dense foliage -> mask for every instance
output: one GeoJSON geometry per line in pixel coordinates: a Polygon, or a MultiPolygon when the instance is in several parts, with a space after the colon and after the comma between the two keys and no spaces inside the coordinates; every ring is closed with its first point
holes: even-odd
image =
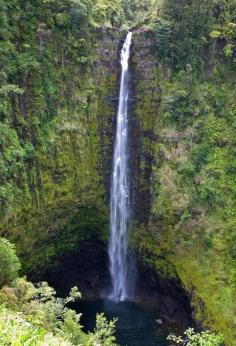
{"type": "Polygon", "coordinates": [[[196,1],[192,0],[190,1],[180,0],[178,1],[166,0],[162,2],[161,17],[154,26],[157,41],[159,58],[170,66],[175,69],[180,69],[185,67],[187,63],[191,63],[191,65],[202,73],[204,72],[204,67],[215,63],[219,57],[219,50],[216,48],[223,48],[224,54],[228,57],[228,61],[232,60],[233,55],[235,48],[236,29],[235,20],[236,5],[234,1],[230,0],[211,0],[206,2],[205,0],[196,1]]]}
{"type": "Polygon", "coordinates": [[[4,286],[2,285],[10,284],[13,280],[17,278],[19,271],[21,266],[18,258],[16,254],[15,247],[8,241],[4,238],[0,238],[0,287],[4,286]]]}
{"type": "Polygon", "coordinates": [[[95,333],[85,334],[82,330],[80,319],[81,315],[68,308],[68,304],[80,299],[81,295],[76,287],[72,288],[68,297],[64,298],[58,298],[54,289],[49,286],[45,281],[35,285],[24,278],[18,278],[18,272],[20,268],[20,263],[13,245],[5,239],[1,237],[0,242],[0,340],[1,346],[8,345],[75,345],[94,346],[99,344],[105,346],[116,346],[116,340],[114,335],[115,327],[115,320],[107,321],[103,314],[97,315],[95,333]]]}
{"type": "Polygon", "coordinates": [[[97,316],[96,323],[96,327],[93,333],[85,334],[80,323],[80,319],[81,315],[68,308],[67,304],[81,297],[76,287],[72,289],[69,296],[63,299],[55,297],[55,291],[44,282],[36,286],[22,278],[17,278],[10,287],[4,286],[0,292],[0,335],[1,345],[36,345],[63,345],[67,346],[72,345],[94,346],[99,344],[103,346],[116,346],[116,340],[114,336],[115,324],[115,320],[108,322],[102,314],[97,316]]]}
{"type": "Polygon", "coordinates": [[[0,130],[1,134],[0,145],[1,150],[0,157],[0,173],[1,178],[0,199],[1,213],[7,210],[11,201],[28,192],[27,183],[33,189],[35,184],[41,184],[36,169],[38,160],[37,150],[45,144],[43,126],[55,117],[58,106],[63,106],[71,95],[70,89],[76,79],[71,77],[74,65],[84,65],[89,58],[89,45],[88,41],[89,33],[91,6],[91,2],[71,1],[19,1],[13,0],[9,2],[2,0],[0,4],[0,55],[1,77],[0,100],[0,130]],[[53,52],[57,46],[57,53],[53,52]]]}
{"type": "MultiPolygon", "coordinates": [[[[30,193],[42,184],[39,174],[39,150],[45,150],[47,143],[47,137],[52,121],[58,114],[58,109],[64,109],[70,114],[78,101],[74,95],[74,90],[82,85],[81,77],[85,72],[92,58],[91,51],[93,40],[92,31],[103,28],[119,28],[134,16],[138,3],[131,1],[127,7],[121,0],[108,1],[72,0],[19,1],[15,0],[8,1],[0,0],[0,66],[1,70],[0,81],[0,176],[0,203],[2,216],[8,212],[11,216],[13,203],[25,195],[30,199],[30,193]]],[[[145,11],[149,11],[148,0],[145,4],[145,11]]],[[[35,200],[40,198],[35,192],[35,200]]]]}
{"type": "Polygon", "coordinates": [[[153,167],[152,215],[149,227],[150,240],[143,234],[139,246],[145,254],[147,261],[166,276],[178,276],[193,297],[192,301],[198,319],[226,335],[226,342],[230,345],[234,345],[236,337],[236,306],[235,298],[236,288],[235,263],[236,185],[235,177],[236,99],[235,87],[236,79],[235,55],[236,51],[236,9],[234,1],[175,1],[167,0],[163,2],[161,19],[153,25],[156,37],[156,51],[160,72],[161,102],[158,125],[155,131],[159,139],[155,148],[153,167]]]}
{"type": "Polygon", "coordinates": [[[169,335],[168,340],[170,340],[176,344],[176,345],[201,346],[219,346],[223,343],[223,338],[220,336],[213,334],[209,333],[209,331],[197,333],[195,333],[193,329],[191,328],[190,328],[185,331],[185,336],[183,337],[174,335],[174,334],[169,335]]]}

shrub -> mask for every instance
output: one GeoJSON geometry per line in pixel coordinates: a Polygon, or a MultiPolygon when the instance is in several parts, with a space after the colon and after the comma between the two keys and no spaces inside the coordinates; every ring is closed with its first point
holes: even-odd
{"type": "Polygon", "coordinates": [[[8,284],[17,278],[19,270],[20,270],[21,266],[18,258],[16,254],[15,246],[10,243],[9,241],[4,238],[0,238],[0,287],[1,287],[6,284],[8,284]]]}
{"type": "Polygon", "coordinates": [[[18,278],[10,287],[4,286],[0,292],[0,337],[2,346],[13,345],[62,345],[67,346],[71,345],[90,346],[116,346],[116,340],[114,335],[115,329],[115,320],[107,321],[103,314],[97,316],[94,333],[87,334],[83,332],[80,322],[81,315],[72,310],[67,307],[68,303],[73,302],[81,297],[77,287],[72,288],[68,297],[64,298],[58,298],[54,289],[45,282],[35,285],[24,278],[18,278]]]}
{"type": "Polygon", "coordinates": [[[89,340],[89,345],[93,346],[97,345],[108,346],[117,346],[115,335],[114,337],[115,329],[116,319],[110,320],[112,321],[107,321],[103,313],[102,314],[98,314],[96,317],[96,327],[93,334],[91,332],[89,340]]]}
{"type": "Polygon", "coordinates": [[[159,20],[154,26],[154,30],[156,38],[156,45],[158,56],[161,60],[168,63],[171,56],[171,40],[170,40],[172,33],[171,23],[165,20],[159,20]]]}
{"type": "Polygon", "coordinates": [[[212,148],[210,144],[204,142],[198,145],[195,145],[193,149],[191,150],[190,155],[191,160],[193,163],[195,167],[197,172],[199,172],[205,164],[207,164],[209,160],[209,155],[211,154],[212,150],[212,148]]]}
{"type": "Polygon", "coordinates": [[[24,158],[26,161],[29,160],[33,159],[35,156],[35,149],[33,145],[31,144],[33,143],[26,143],[24,147],[24,158]]]}
{"type": "Polygon", "coordinates": [[[184,332],[185,336],[183,337],[172,334],[168,336],[168,340],[170,340],[174,342],[174,343],[178,345],[193,346],[217,346],[221,345],[223,341],[223,337],[221,335],[217,335],[208,331],[204,331],[199,333],[197,333],[191,328],[189,328],[184,332]]]}
{"type": "Polygon", "coordinates": [[[191,177],[193,176],[195,172],[195,168],[193,164],[191,162],[187,161],[184,162],[183,162],[179,165],[178,169],[178,173],[179,173],[185,177],[191,177]]]}
{"type": "Polygon", "coordinates": [[[2,346],[13,345],[28,345],[37,346],[41,345],[54,346],[73,346],[69,341],[66,341],[59,337],[55,337],[52,333],[47,333],[44,329],[36,327],[29,322],[23,318],[21,313],[13,313],[5,308],[0,306],[0,337],[2,346]]]}

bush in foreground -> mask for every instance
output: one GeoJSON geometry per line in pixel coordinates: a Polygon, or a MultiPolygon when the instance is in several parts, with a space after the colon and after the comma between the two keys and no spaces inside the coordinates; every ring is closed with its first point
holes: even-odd
{"type": "Polygon", "coordinates": [[[168,336],[168,340],[173,341],[176,345],[189,346],[219,346],[221,345],[223,341],[223,337],[221,335],[217,335],[208,331],[204,331],[199,333],[196,333],[193,328],[189,328],[184,332],[185,336],[184,337],[171,334],[168,336]]]}

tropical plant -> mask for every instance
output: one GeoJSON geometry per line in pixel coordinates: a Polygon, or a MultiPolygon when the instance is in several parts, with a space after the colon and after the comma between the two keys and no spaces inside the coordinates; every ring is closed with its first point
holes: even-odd
{"type": "Polygon", "coordinates": [[[221,345],[223,341],[223,337],[214,333],[210,333],[209,331],[203,331],[199,333],[196,333],[193,328],[188,328],[184,333],[184,337],[178,336],[174,334],[170,334],[167,339],[173,342],[177,345],[190,346],[219,346],[221,345]]]}
{"type": "Polygon", "coordinates": [[[9,284],[18,276],[19,271],[21,267],[19,260],[16,254],[15,246],[8,241],[8,240],[4,238],[0,238],[0,288],[4,285],[9,284]]]}

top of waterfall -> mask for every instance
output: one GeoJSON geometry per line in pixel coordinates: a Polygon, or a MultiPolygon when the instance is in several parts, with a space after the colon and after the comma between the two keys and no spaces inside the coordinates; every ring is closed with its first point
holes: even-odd
{"type": "Polygon", "coordinates": [[[121,64],[124,70],[127,70],[128,68],[128,62],[130,54],[130,48],[129,50],[131,43],[132,37],[132,33],[130,30],[127,35],[122,49],[121,56],[121,64]]]}

